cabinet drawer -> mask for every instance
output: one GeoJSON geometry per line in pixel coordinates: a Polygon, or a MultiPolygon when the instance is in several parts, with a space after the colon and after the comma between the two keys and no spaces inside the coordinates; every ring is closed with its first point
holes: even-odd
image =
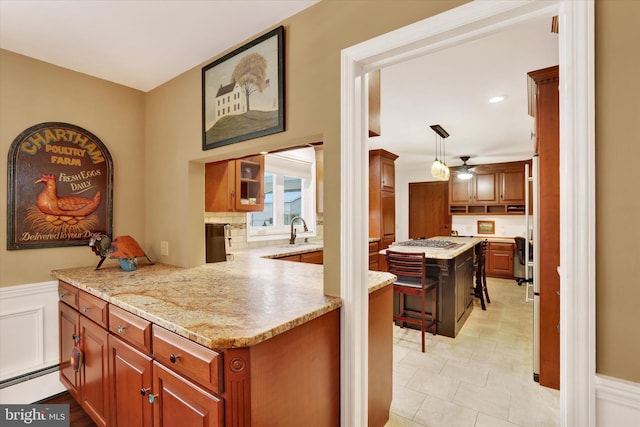
{"type": "Polygon", "coordinates": [[[84,291],[79,291],[78,304],[79,302],[79,310],[81,314],[97,323],[101,326],[106,329],[108,328],[108,304],[107,302],[84,291]]]}
{"type": "Polygon", "coordinates": [[[79,289],[63,281],[59,281],[58,286],[59,296],[59,300],[64,302],[68,305],[78,310],[78,299],[79,289]]]}
{"type": "Polygon", "coordinates": [[[109,310],[109,328],[110,332],[138,348],[149,354],[151,353],[151,323],[112,304],[109,310]]]}
{"type": "Polygon", "coordinates": [[[515,244],[508,243],[504,243],[490,242],[489,245],[488,249],[494,251],[512,251],[513,249],[513,245],[515,244]]]}
{"type": "Polygon", "coordinates": [[[206,348],[174,333],[153,324],[153,356],[158,360],[170,367],[190,378],[206,386],[216,393],[223,393],[222,355],[212,350],[206,348]]]}

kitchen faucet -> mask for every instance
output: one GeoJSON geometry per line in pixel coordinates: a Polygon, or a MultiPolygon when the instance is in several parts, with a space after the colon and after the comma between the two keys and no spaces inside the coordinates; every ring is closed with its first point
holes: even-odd
{"type": "Polygon", "coordinates": [[[294,227],[294,222],[297,220],[301,220],[303,224],[304,230],[304,232],[308,232],[308,230],[306,222],[303,218],[299,216],[294,216],[296,217],[293,217],[290,224],[291,224],[290,244],[295,244],[296,234],[296,230],[294,227]]]}

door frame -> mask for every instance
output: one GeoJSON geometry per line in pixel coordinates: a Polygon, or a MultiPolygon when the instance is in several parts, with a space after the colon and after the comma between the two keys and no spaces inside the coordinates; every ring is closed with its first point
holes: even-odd
{"type": "Polygon", "coordinates": [[[560,336],[560,398],[561,426],[595,426],[595,180],[594,1],[557,0],[553,1],[514,1],[474,1],[343,50],[341,56],[341,293],[343,299],[341,345],[341,425],[367,425],[367,374],[368,294],[367,290],[368,238],[367,210],[368,204],[368,120],[367,73],[400,62],[480,37],[537,17],[558,14],[561,29],[559,36],[560,96],[560,254],[562,268],[558,269],[562,290],[560,336]]]}

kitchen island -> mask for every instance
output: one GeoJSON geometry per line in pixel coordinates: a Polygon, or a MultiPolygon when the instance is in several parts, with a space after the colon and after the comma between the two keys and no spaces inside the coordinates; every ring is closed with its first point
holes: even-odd
{"type": "MultiPolygon", "coordinates": [[[[404,242],[394,242],[388,249],[401,252],[424,252],[426,258],[427,276],[438,280],[437,323],[437,334],[455,338],[468,318],[473,309],[474,289],[474,248],[483,239],[462,237],[439,236],[424,240],[412,240],[404,242]]],[[[405,308],[415,312],[417,317],[420,312],[420,301],[416,296],[406,295],[405,308]]],[[[398,313],[399,305],[396,295],[394,298],[394,313],[398,313]]],[[[381,255],[387,252],[383,249],[381,255]]]]}
{"type": "MultiPolygon", "coordinates": [[[[117,265],[56,270],[52,273],[60,282],[60,379],[98,425],[141,425],[149,425],[182,425],[193,424],[213,426],[278,425],[339,425],[340,397],[340,298],[324,296],[322,266],[263,258],[268,250],[236,253],[234,260],[188,268],[142,263],[134,272],[124,272],[117,265]],[[84,364],[76,371],[68,359],[77,344],[84,350],[84,364]]],[[[390,309],[392,275],[380,272],[369,272],[369,294],[387,293],[390,309]]]]}

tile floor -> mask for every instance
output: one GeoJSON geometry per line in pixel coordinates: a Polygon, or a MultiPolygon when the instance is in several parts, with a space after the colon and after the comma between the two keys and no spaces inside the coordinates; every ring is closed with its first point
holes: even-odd
{"type": "Polygon", "coordinates": [[[532,302],[525,303],[525,286],[520,287],[512,280],[489,278],[487,285],[492,302],[482,311],[477,298],[472,313],[456,339],[427,334],[425,354],[420,351],[420,331],[394,327],[393,396],[390,419],[385,427],[454,427],[559,426],[559,391],[543,387],[532,380],[532,302]]]}

